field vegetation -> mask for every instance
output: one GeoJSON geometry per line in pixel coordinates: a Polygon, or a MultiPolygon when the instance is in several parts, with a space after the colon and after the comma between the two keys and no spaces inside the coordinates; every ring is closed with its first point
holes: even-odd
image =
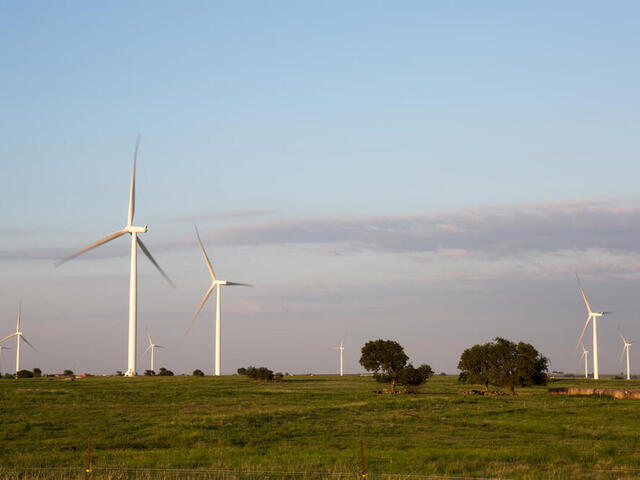
{"type": "MultiPolygon", "coordinates": [[[[502,478],[634,478],[640,475],[640,401],[591,396],[551,396],[545,387],[519,388],[516,396],[479,397],[461,393],[474,387],[460,382],[454,376],[433,376],[414,394],[377,395],[372,392],[380,386],[370,377],[306,376],[286,377],[280,382],[255,382],[245,376],[199,377],[188,376],[142,377],[90,377],[76,380],[43,378],[0,380],[0,478],[84,478],[87,437],[92,443],[92,478],[355,478],[360,470],[360,440],[363,444],[368,478],[424,478],[428,476],[502,478]]],[[[640,381],[607,380],[597,382],[573,379],[551,381],[548,387],[585,386],[640,388],[640,381]]]]}

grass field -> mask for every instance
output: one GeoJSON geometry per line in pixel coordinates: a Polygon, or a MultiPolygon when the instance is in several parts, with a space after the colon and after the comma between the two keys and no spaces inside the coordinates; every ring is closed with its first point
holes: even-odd
{"type": "MultiPolygon", "coordinates": [[[[460,394],[470,387],[458,383],[455,377],[433,377],[417,395],[374,395],[378,385],[369,377],[294,377],[272,384],[255,383],[243,377],[189,377],[88,378],[76,380],[44,379],[0,380],[0,478],[84,478],[87,437],[92,439],[92,478],[356,478],[360,467],[359,440],[363,440],[368,478],[424,478],[428,476],[506,478],[640,478],[640,401],[609,398],[550,396],[545,388],[520,389],[515,397],[474,397],[460,394]]],[[[640,381],[597,381],[599,387],[640,388],[640,381]]],[[[594,385],[594,381],[562,380],[548,386],[594,385]]]]}

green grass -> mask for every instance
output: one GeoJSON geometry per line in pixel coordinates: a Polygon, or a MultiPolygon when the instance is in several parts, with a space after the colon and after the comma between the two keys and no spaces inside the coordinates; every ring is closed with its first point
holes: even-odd
{"type": "MultiPolygon", "coordinates": [[[[371,392],[380,386],[367,377],[292,377],[281,383],[263,384],[236,377],[90,378],[73,381],[57,379],[0,380],[0,478],[83,478],[87,437],[92,438],[92,478],[313,478],[355,478],[359,467],[359,442],[363,439],[369,478],[412,478],[430,475],[503,478],[640,478],[640,400],[616,400],[608,397],[552,396],[542,387],[520,389],[515,397],[475,397],[460,394],[471,387],[458,383],[454,377],[433,377],[418,395],[376,395],[371,392]],[[308,472],[303,475],[282,472],[308,472]]],[[[640,388],[640,381],[598,381],[600,387],[640,388]]],[[[560,380],[548,386],[594,386],[594,381],[560,380]]]]}

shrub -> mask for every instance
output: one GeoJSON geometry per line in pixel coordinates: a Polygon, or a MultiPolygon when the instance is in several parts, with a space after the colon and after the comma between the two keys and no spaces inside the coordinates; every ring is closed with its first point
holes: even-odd
{"type": "Polygon", "coordinates": [[[116,376],[124,376],[123,372],[121,371],[116,371],[115,377],[116,376]]]}
{"type": "Polygon", "coordinates": [[[72,370],[66,369],[68,370],[64,370],[63,373],[64,376],[70,376],[70,377],[74,376],[74,372],[72,370]]]}
{"type": "Polygon", "coordinates": [[[31,378],[34,376],[32,372],[28,370],[24,370],[24,369],[17,372],[17,378],[31,378]]]}
{"type": "Polygon", "coordinates": [[[198,377],[203,377],[205,376],[203,372],[201,370],[197,369],[195,370],[194,370],[192,375],[198,377]]]}
{"type": "Polygon", "coordinates": [[[273,371],[265,367],[256,367],[250,366],[245,369],[245,375],[252,379],[260,381],[270,381],[274,380],[274,376],[273,371]]]}
{"type": "Polygon", "coordinates": [[[155,371],[153,370],[148,369],[144,371],[144,376],[155,376],[155,371]]]}
{"type": "Polygon", "coordinates": [[[159,370],[158,376],[173,376],[174,374],[173,372],[163,367],[162,366],[159,370]]]}
{"type": "Polygon", "coordinates": [[[36,368],[33,369],[32,374],[33,372],[33,377],[38,377],[38,378],[42,376],[42,374],[41,369],[40,369],[36,367],[36,368]]]}
{"type": "Polygon", "coordinates": [[[247,369],[243,367],[237,369],[237,374],[240,375],[246,375],[247,373],[247,369]]]}

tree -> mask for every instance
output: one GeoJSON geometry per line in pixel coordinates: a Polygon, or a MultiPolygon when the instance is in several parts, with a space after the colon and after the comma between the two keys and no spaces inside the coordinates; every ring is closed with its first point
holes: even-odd
{"type": "Polygon", "coordinates": [[[201,370],[197,369],[193,371],[192,375],[195,376],[199,377],[203,377],[205,376],[203,372],[201,370]]]}
{"type": "Polygon", "coordinates": [[[42,375],[41,369],[40,369],[36,367],[36,368],[33,369],[32,374],[33,372],[33,377],[41,377],[42,375]]]}
{"type": "Polygon", "coordinates": [[[237,369],[237,374],[240,375],[246,375],[247,373],[247,369],[243,367],[237,369]]]}
{"type": "Polygon", "coordinates": [[[23,370],[18,371],[16,375],[18,379],[19,378],[31,378],[34,376],[32,372],[32,371],[27,370],[23,369],[23,370]]]}
{"type": "Polygon", "coordinates": [[[522,342],[517,344],[497,336],[494,341],[481,345],[475,345],[462,353],[458,366],[461,371],[460,379],[469,383],[483,383],[487,391],[489,384],[510,388],[512,394],[517,386],[544,385],[547,381],[548,359],[540,354],[532,345],[522,342]]]}
{"type": "Polygon", "coordinates": [[[74,372],[71,370],[68,369],[63,371],[63,375],[66,376],[72,377],[74,376],[74,372]]]}
{"type": "Polygon", "coordinates": [[[412,364],[409,364],[401,370],[399,376],[399,383],[407,387],[409,390],[422,384],[432,376],[433,376],[433,371],[429,365],[424,364],[415,369],[412,364]]]}
{"type": "Polygon", "coordinates": [[[155,376],[155,371],[153,370],[148,369],[144,371],[144,376],[155,376]]]}
{"type": "Polygon", "coordinates": [[[160,367],[159,371],[158,376],[173,376],[174,374],[173,372],[163,367],[160,367]]]}
{"type": "Polygon", "coordinates": [[[378,340],[368,342],[361,348],[361,357],[359,362],[366,370],[374,372],[374,376],[378,382],[390,383],[390,387],[391,393],[395,393],[395,387],[399,380],[400,374],[407,364],[408,358],[400,344],[394,341],[378,339],[378,340]]]}

